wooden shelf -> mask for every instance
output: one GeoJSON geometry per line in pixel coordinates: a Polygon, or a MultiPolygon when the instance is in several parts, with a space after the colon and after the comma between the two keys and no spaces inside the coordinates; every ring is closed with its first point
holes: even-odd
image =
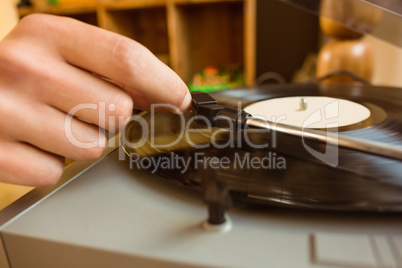
{"type": "MultiPolygon", "coordinates": [[[[148,7],[140,10],[136,8],[119,10],[105,8],[98,13],[99,17],[99,23],[102,28],[127,36],[141,43],[157,55],[162,55],[165,59],[169,52],[169,43],[168,39],[166,6],[154,6],[152,7],[148,7]]],[[[167,60],[162,60],[166,63],[167,60]]]]}
{"type": "Polygon", "coordinates": [[[96,13],[97,4],[93,4],[91,5],[86,5],[82,6],[82,5],[78,6],[74,5],[68,6],[51,6],[35,7],[29,8],[23,7],[25,8],[19,8],[19,15],[22,17],[28,15],[32,13],[44,13],[58,15],[70,15],[79,14],[92,13],[96,13]]]}
{"type": "Polygon", "coordinates": [[[50,7],[45,9],[41,9],[35,10],[35,12],[46,13],[58,15],[71,15],[78,14],[95,13],[96,11],[96,7],[95,5],[93,6],[77,7],[77,6],[57,7],[50,7]]]}
{"type": "MultiPolygon", "coordinates": [[[[186,83],[190,82],[194,74],[209,66],[217,67],[234,66],[244,70],[245,80],[248,85],[253,85],[256,77],[266,72],[277,72],[289,81],[294,73],[301,65],[307,54],[316,51],[318,23],[316,19],[280,1],[254,0],[58,0],[61,6],[45,6],[19,9],[20,16],[25,16],[32,13],[46,13],[73,17],[77,19],[126,36],[139,42],[147,47],[159,58],[177,72],[186,83]]],[[[36,0],[40,4],[49,0],[36,0]]]]}
{"type": "Polygon", "coordinates": [[[18,11],[20,17],[23,17],[32,13],[34,13],[34,9],[30,7],[21,7],[23,8],[19,8],[18,11]]]}
{"type": "Polygon", "coordinates": [[[21,17],[33,13],[45,13],[70,16],[106,29],[129,37],[141,43],[147,47],[163,61],[171,66],[182,78],[186,83],[190,82],[193,74],[211,65],[218,67],[231,66],[237,66],[244,69],[248,81],[251,85],[255,78],[255,70],[254,48],[255,41],[248,39],[253,38],[255,30],[253,4],[258,0],[99,0],[90,6],[87,2],[93,0],[86,0],[87,5],[79,6],[54,6],[24,9],[19,10],[21,17]]]}
{"type": "Polygon", "coordinates": [[[230,65],[235,65],[241,68],[244,66],[244,48],[243,3],[239,1],[225,1],[221,2],[213,1],[205,5],[198,6],[188,5],[169,5],[169,32],[171,37],[170,41],[172,66],[185,81],[190,81],[193,74],[202,70],[206,67],[211,65],[219,67],[230,65]]]}
{"type": "Polygon", "coordinates": [[[171,0],[172,3],[179,5],[185,5],[202,4],[208,4],[217,3],[234,2],[243,2],[243,0],[171,0]]]}
{"type": "Polygon", "coordinates": [[[111,10],[135,9],[151,8],[156,7],[162,7],[167,5],[167,0],[115,0],[104,0],[101,5],[106,9],[111,10]]]}

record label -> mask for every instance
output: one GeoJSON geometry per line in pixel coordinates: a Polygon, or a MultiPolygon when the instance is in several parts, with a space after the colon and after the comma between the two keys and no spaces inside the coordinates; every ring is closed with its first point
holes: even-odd
{"type": "Polygon", "coordinates": [[[370,110],[361,104],[348,100],[336,98],[320,96],[293,96],[289,97],[276,98],[260,101],[247,106],[244,110],[255,117],[267,120],[275,123],[279,123],[304,128],[312,128],[317,129],[339,127],[349,126],[364,121],[370,117],[370,110]]]}

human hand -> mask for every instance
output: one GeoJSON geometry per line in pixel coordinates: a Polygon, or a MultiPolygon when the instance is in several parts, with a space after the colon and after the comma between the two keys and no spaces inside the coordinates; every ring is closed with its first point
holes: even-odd
{"type": "Polygon", "coordinates": [[[113,131],[122,127],[131,114],[134,106],[139,109],[148,109],[152,103],[166,103],[187,111],[191,102],[191,97],[185,84],[174,72],[161,62],[147,49],[133,40],[69,18],[46,15],[31,15],[22,19],[16,27],[0,44],[0,115],[1,119],[0,138],[0,181],[35,186],[54,184],[60,177],[64,168],[64,157],[80,160],[89,160],[99,158],[106,142],[106,137],[99,128],[113,131]],[[77,143],[71,142],[71,136],[77,143]]]}

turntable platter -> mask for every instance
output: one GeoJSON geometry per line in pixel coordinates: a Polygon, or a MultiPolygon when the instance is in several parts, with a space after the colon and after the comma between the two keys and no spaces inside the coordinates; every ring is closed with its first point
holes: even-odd
{"type": "MultiPolygon", "coordinates": [[[[179,147],[175,149],[162,151],[155,155],[150,155],[140,158],[134,137],[143,137],[135,121],[127,126],[125,133],[132,142],[122,144],[131,157],[131,163],[140,169],[143,163],[148,163],[144,168],[182,186],[199,190],[207,170],[213,169],[219,178],[226,182],[233,198],[241,202],[309,209],[352,211],[402,211],[402,161],[382,155],[377,155],[354,149],[338,147],[321,141],[309,140],[283,133],[266,130],[247,129],[234,136],[230,131],[221,136],[228,138],[212,146],[179,147]],[[214,166],[209,165],[212,159],[216,160],[214,166]],[[328,160],[334,161],[335,165],[328,165],[328,160]],[[163,167],[157,163],[165,163],[163,167]],[[235,141],[233,144],[226,141],[235,141]]],[[[399,148],[402,143],[402,89],[355,85],[325,85],[307,84],[305,85],[287,85],[269,86],[265,88],[239,89],[222,91],[211,94],[222,105],[236,107],[240,103],[243,108],[262,100],[303,96],[314,96],[347,100],[369,110],[365,115],[366,119],[338,129],[342,136],[365,140],[374,143],[378,142],[394,148],[394,152],[402,152],[399,148]]],[[[146,114],[143,120],[155,123],[156,129],[169,128],[161,134],[187,136],[182,134],[174,115],[158,114],[152,115],[146,114]]],[[[185,120],[192,120],[191,116],[185,120]]]]}

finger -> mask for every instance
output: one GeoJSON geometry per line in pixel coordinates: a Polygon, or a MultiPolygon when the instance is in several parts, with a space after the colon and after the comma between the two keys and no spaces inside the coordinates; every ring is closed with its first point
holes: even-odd
{"type": "Polygon", "coordinates": [[[132,92],[131,95],[133,99],[134,101],[135,99],[134,108],[141,110],[150,110],[153,102],[146,96],[141,93],[134,90],[133,89],[123,85],[122,84],[121,88],[128,92],[132,92]]]}
{"type": "Polygon", "coordinates": [[[0,140],[0,166],[1,173],[0,177],[0,181],[16,184],[31,186],[44,186],[56,183],[62,175],[64,168],[64,158],[56,155],[45,152],[30,145],[22,143],[0,140]]]}
{"type": "MultiPolygon", "coordinates": [[[[46,151],[80,161],[85,160],[92,160],[100,157],[105,147],[106,139],[104,131],[96,126],[82,121],[70,116],[66,116],[62,113],[56,110],[51,111],[51,107],[44,107],[49,109],[47,116],[41,120],[33,123],[34,118],[28,119],[25,123],[25,128],[27,131],[22,130],[21,141],[28,142],[33,145],[46,151]],[[28,130],[30,134],[24,135],[26,134],[28,130]]],[[[33,114],[32,118],[38,116],[38,114],[33,114]]]]}
{"type": "Polygon", "coordinates": [[[54,71],[50,70],[43,70],[46,76],[36,83],[40,92],[43,92],[42,98],[45,103],[74,116],[97,125],[112,132],[124,126],[124,122],[132,115],[133,107],[133,100],[129,95],[118,86],[108,82],[85,71],[62,62],[52,64],[54,71]],[[46,94],[46,92],[52,92],[52,94],[46,94]]]}
{"type": "MultiPolygon", "coordinates": [[[[149,110],[152,108],[152,104],[155,104],[148,97],[133,89],[120,83],[114,81],[108,78],[103,77],[96,74],[94,74],[94,75],[103,79],[113,84],[118,86],[120,89],[124,89],[127,92],[131,92],[131,97],[135,100],[134,107],[135,108],[141,110],[149,110]]],[[[154,109],[158,111],[172,110],[172,106],[171,108],[170,105],[163,104],[157,105],[159,106],[154,109]]],[[[175,109],[172,111],[176,112],[175,109]]]]}
{"type": "Polygon", "coordinates": [[[172,70],[156,58],[150,51],[140,44],[126,37],[68,18],[63,18],[46,15],[41,15],[37,16],[29,16],[22,20],[29,24],[29,28],[39,29],[47,32],[47,37],[54,45],[64,59],[71,64],[102,75],[127,86],[128,89],[133,89],[141,93],[155,103],[167,103],[175,106],[183,110],[189,109],[191,101],[191,97],[185,84],[172,70]],[[68,35],[68,39],[64,38],[68,35]]]}
{"type": "Polygon", "coordinates": [[[3,120],[1,133],[2,137],[12,141],[18,141],[30,144],[44,151],[78,160],[90,160],[98,158],[103,151],[106,141],[105,135],[97,126],[89,124],[70,116],[66,116],[66,114],[54,108],[31,100],[33,99],[25,99],[17,94],[12,94],[12,92],[3,92],[7,101],[1,101],[0,110],[0,114],[5,114],[10,111],[17,98],[20,104],[19,109],[14,109],[13,116],[13,120],[3,120]]]}
{"type": "MultiPolygon", "coordinates": [[[[41,45],[35,45],[35,41],[30,40],[30,48],[23,47],[26,42],[20,42],[23,40],[13,38],[2,42],[1,49],[4,53],[0,54],[0,67],[8,76],[2,76],[2,84],[7,85],[11,91],[15,92],[14,88],[18,88],[22,96],[29,96],[34,100],[39,100],[58,109],[67,113],[72,113],[79,118],[98,125],[110,131],[121,128],[124,124],[125,120],[131,116],[133,104],[130,95],[121,89],[118,85],[110,83],[79,68],[74,67],[58,58],[50,49],[41,45]],[[30,50],[25,55],[20,52],[25,51],[30,50]]],[[[1,90],[8,90],[4,88],[1,90]]]]}

